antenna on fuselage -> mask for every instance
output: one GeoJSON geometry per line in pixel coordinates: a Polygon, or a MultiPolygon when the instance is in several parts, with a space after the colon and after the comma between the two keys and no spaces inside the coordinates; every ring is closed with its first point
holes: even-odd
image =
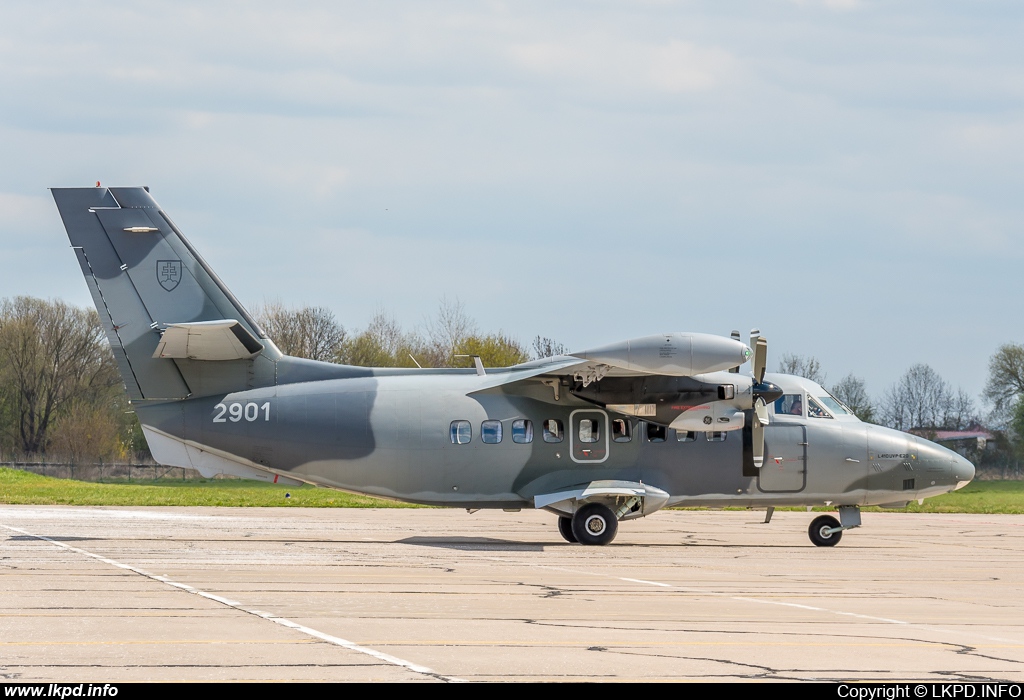
{"type": "Polygon", "coordinates": [[[455,353],[454,357],[472,357],[476,368],[476,374],[479,376],[485,376],[486,374],[480,355],[456,354],[455,353]]]}

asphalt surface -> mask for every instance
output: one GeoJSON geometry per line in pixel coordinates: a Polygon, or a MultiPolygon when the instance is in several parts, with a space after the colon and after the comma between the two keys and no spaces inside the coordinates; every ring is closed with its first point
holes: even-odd
{"type": "Polygon", "coordinates": [[[1024,516],[872,513],[835,548],[815,548],[805,534],[812,515],[800,512],[776,513],[771,524],[762,524],[764,512],[663,512],[639,522],[622,523],[617,540],[607,547],[572,546],[560,540],[551,514],[421,510],[45,507],[0,505],[0,679],[61,682],[236,680],[247,681],[752,681],[756,680],[867,681],[1024,681],[1024,516]]]}

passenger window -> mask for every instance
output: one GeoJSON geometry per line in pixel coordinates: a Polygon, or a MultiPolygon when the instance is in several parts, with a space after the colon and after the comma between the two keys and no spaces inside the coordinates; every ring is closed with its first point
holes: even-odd
{"type": "Polygon", "coordinates": [[[776,415],[786,415],[803,416],[802,394],[786,394],[775,402],[775,411],[776,415]]]}
{"type": "Polygon", "coordinates": [[[697,433],[694,431],[677,431],[676,438],[678,442],[691,442],[696,440],[697,433]]]}
{"type": "Polygon", "coordinates": [[[612,441],[622,443],[631,441],[631,424],[629,420],[623,419],[614,419],[612,422],[612,441]]]}
{"type": "Polygon", "coordinates": [[[598,421],[594,419],[580,419],[578,434],[580,443],[593,443],[598,441],[600,437],[598,421]]]}
{"type": "Polygon", "coordinates": [[[830,419],[834,418],[814,399],[808,396],[808,416],[814,418],[825,418],[830,419]]]}
{"type": "Polygon", "coordinates": [[[545,442],[552,443],[557,443],[562,442],[564,438],[563,425],[561,420],[555,419],[549,419],[544,422],[544,429],[543,438],[545,442]]]}
{"type": "Polygon", "coordinates": [[[532,421],[520,419],[512,422],[512,439],[514,443],[524,444],[531,443],[533,439],[533,428],[532,421]]]}
{"type": "Polygon", "coordinates": [[[663,426],[647,423],[646,426],[646,432],[648,441],[653,443],[660,442],[664,442],[666,437],[666,428],[663,426]]]}
{"type": "Polygon", "coordinates": [[[472,438],[472,433],[470,421],[461,420],[451,421],[450,432],[450,439],[453,444],[468,444],[472,438]]]}
{"type": "Polygon", "coordinates": [[[708,442],[723,442],[726,440],[728,433],[724,431],[706,431],[706,438],[708,442]]]}
{"type": "Polygon", "coordinates": [[[488,420],[481,423],[481,436],[482,442],[489,444],[496,444],[501,442],[502,438],[502,425],[500,421],[496,420],[488,420]]]}

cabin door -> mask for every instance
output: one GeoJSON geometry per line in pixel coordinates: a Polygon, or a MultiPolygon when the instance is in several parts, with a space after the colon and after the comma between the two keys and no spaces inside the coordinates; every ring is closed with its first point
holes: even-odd
{"type": "Polygon", "coordinates": [[[579,463],[597,463],[604,462],[608,457],[608,448],[610,443],[608,417],[604,411],[589,409],[582,409],[571,412],[570,419],[569,437],[570,443],[570,454],[573,461],[579,463]]]}

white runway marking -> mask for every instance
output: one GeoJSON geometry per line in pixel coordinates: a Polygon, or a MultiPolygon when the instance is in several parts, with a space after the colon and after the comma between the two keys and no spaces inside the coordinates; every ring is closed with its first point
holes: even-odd
{"type": "MultiPolygon", "coordinates": [[[[580,575],[587,575],[649,585],[691,593],[729,599],[742,602],[789,607],[842,616],[857,618],[950,635],[964,634],[991,641],[1016,645],[1022,644],[1021,640],[988,636],[971,631],[954,631],[932,625],[867,615],[795,603],[717,593],[692,587],[680,586],[662,582],[622,577],[606,574],[538,564],[525,564],[530,566],[580,575]]],[[[481,557],[497,561],[506,561],[495,557],[481,557]]]]}
{"type": "Polygon", "coordinates": [[[44,536],[35,534],[19,528],[1,524],[0,527],[29,536],[121,569],[146,577],[164,584],[224,605],[245,613],[250,614],[321,640],[377,659],[381,661],[402,667],[419,674],[427,675],[448,682],[463,682],[462,679],[442,675],[427,667],[324,633],[270,613],[245,607],[242,603],[200,590],[186,584],[174,581],[164,576],[156,575],[139,568],[67,544],[44,536]]]}
{"type": "Polygon", "coordinates": [[[670,584],[665,583],[643,580],[639,579],[625,578],[619,579],[625,581],[664,587],[674,587],[670,584]]]}

